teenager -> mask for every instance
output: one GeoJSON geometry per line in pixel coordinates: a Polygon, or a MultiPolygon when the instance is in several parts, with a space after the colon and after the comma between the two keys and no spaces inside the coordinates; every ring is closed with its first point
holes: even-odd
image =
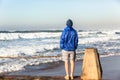
{"type": "Polygon", "coordinates": [[[68,78],[74,79],[74,73],[75,61],[76,51],[78,44],[78,35],[76,30],[72,27],[73,25],[73,23],[71,19],[69,19],[68,21],[67,19],[66,25],[67,25],[64,29],[61,36],[60,41],[60,47],[62,50],[62,59],[64,62],[65,70],[66,74],[64,78],[68,80],[70,79],[68,78]],[[70,67],[69,65],[69,60],[70,62],[70,67]],[[69,69],[70,68],[70,71],[69,69]]]}

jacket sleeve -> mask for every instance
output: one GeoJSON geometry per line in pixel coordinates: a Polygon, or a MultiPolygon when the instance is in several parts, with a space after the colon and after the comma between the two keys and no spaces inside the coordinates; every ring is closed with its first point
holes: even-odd
{"type": "Polygon", "coordinates": [[[78,35],[76,31],[75,43],[75,49],[77,49],[78,43],[78,35]]]}
{"type": "Polygon", "coordinates": [[[60,48],[63,49],[64,48],[64,44],[65,36],[64,38],[65,32],[63,30],[60,40],[60,48]]]}

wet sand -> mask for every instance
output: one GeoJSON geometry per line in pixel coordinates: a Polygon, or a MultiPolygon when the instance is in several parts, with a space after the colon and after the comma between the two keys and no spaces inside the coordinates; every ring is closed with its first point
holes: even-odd
{"type": "MultiPolygon", "coordinates": [[[[3,74],[1,74],[0,80],[64,80],[64,77],[63,77],[65,74],[64,67],[64,63],[62,62],[55,62],[53,63],[42,64],[35,66],[27,66],[26,65],[25,70],[23,70],[12,72],[7,73],[3,74]]],[[[102,79],[104,80],[108,79],[106,80],[120,80],[120,56],[112,56],[108,57],[100,58],[101,63],[103,71],[103,74],[102,79]]],[[[75,66],[75,79],[73,80],[80,80],[80,76],[82,67],[82,60],[78,61],[76,61],[75,66]]]]}
{"type": "MultiPolygon", "coordinates": [[[[13,75],[11,76],[7,75],[9,76],[4,76],[0,77],[0,80],[65,80],[63,76],[22,76],[18,75],[20,76],[13,75]]],[[[76,78],[73,80],[80,80],[80,77],[78,76],[73,77],[76,78]]]]}

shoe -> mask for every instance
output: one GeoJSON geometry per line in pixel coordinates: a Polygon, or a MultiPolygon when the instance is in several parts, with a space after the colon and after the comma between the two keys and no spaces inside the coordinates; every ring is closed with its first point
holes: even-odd
{"type": "Polygon", "coordinates": [[[67,76],[63,77],[67,80],[69,80],[69,76],[67,76]]]}
{"type": "Polygon", "coordinates": [[[71,80],[74,80],[74,77],[72,76],[70,76],[71,80]]]}

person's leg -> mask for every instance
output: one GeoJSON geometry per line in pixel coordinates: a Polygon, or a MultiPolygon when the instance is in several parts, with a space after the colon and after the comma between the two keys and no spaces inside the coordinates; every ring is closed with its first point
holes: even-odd
{"type": "Polygon", "coordinates": [[[73,78],[74,74],[75,62],[74,60],[70,60],[71,68],[71,72],[70,76],[72,76],[73,78]]]}
{"type": "Polygon", "coordinates": [[[64,78],[67,80],[69,80],[69,66],[68,57],[69,55],[67,51],[63,50],[62,51],[62,60],[64,61],[64,65],[66,74],[64,78]]]}
{"type": "Polygon", "coordinates": [[[64,60],[65,66],[66,77],[67,76],[69,76],[69,64],[67,59],[65,62],[64,60]]]}
{"type": "Polygon", "coordinates": [[[74,74],[75,64],[76,52],[74,50],[72,53],[71,51],[70,58],[70,67],[71,65],[70,73],[71,71],[70,75],[71,79],[74,79],[74,74]]]}

